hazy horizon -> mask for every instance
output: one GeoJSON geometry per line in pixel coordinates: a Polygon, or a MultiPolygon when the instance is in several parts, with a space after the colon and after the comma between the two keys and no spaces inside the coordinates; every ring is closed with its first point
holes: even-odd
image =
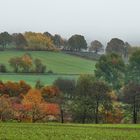
{"type": "Polygon", "coordinates": [[[116,37],[128,42],[133,45],[140,45],[140,20],[139,16],[140,10],[139,8],[140,2],[139,0],[109,0],[102,1],[104,0],[53,0],[26,0],[22,1],[16,0],[0,0],[0,15],[1,19],[0,28],[0,32],[7,31],[10,33],[19,32],[31,31],[36,32],[43,32],[47,31],[53,34],[59,34],[63,37],[68,38],[74,34],[80,34],[84,35],[87,41],[89,42],[93,40],[99,40],[105,44],[112,38],[116,38],[116,37]]]}

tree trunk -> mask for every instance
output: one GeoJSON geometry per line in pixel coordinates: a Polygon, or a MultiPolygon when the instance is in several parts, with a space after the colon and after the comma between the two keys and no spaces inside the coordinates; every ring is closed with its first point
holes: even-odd
{"type": "Polygon", "coordinates": [[[64,123],[64,113],[63,109],[59,110],[61,111],[61,123],[64,123]]]}
{"type": "Polygon", "coordinates": [[[136,124],[137,124],[137,115],[136,104],[134,100],[133,113],[133,123],[136,124]]]}
{"type": "Polygon", "coordinates": [[[99,115],[98,117],[99,111],[98,107],[99,109],[99,104],[97,100],[96,110],[95,108],[96,112],[95,110],[96,114],[95,112],[95,123],[98,124],[99,122],[99,118],[98,120],[99,115]]]}
{"type": "Polygon", "coordinates": [[[0,121],[3,121],[2,112],[0,115],[0,121]]]}
{"type": "Polygon", "coordinates": [[[86,110],[85,108],[82,119],[82,123],[85,124],[86,116],[86,110]]]}

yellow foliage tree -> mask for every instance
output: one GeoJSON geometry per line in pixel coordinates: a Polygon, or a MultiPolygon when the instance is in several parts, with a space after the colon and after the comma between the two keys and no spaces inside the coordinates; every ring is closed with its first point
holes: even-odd
{"type": "Polygon", "coordinates": [[[53,43],[52,39],[49,37],[41,33],[27,32],[26,31],[24,35],[28,43],[28,45],[27,49],[34,50],[54,50],[55,49],[53,43]]]}

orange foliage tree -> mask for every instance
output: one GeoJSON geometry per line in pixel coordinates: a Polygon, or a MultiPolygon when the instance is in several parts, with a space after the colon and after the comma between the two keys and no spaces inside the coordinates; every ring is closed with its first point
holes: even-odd
{"type": "Polygon", "coordinates": [[[34,122],[35,122],[44,118],[45,116],[46,118],[47,112],[47,108],[46,110],[47,104],[48,103],[44,102],[44,101],[41,94],[40,90],[36,89],[31,89],[24,97],[22,103],[24,107],[24,109],[26,112],[28,117],[31,117],[33,123],[34,122]]]}
{"type": "Polygon", "coordinates": [[[1,82],[0,83],[0,94],[3,94],[1,95],[6,94],[7,94],[11,97],[15,96],[19,96],[21,94],[26,94],[29,90],[31,88],[30,85],[29,85],[23,81],[22,80],[18,82],[13,82],[9,81],[5,83],[1,82]]]}
{"type": "Polygon", "coordinates": [[[51,102],[57,102],[55,101],[59,98],[56,98],[59,96],[60,92],[60,91],[56,86],[46,86],[42,88],[41,91],[43,97],[46,101],[51,102]]]}
{"type": "Polygon", "coordinates": [[[0,97],[0,120],[3,121],[9,120],[13,118],[14,114],[13,113],[12,105],[10,99],[8,95],[4,95],[0,97]]]}

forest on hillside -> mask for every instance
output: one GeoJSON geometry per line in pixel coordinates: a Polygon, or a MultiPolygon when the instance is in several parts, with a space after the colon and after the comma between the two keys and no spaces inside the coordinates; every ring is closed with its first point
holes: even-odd
{"type": "MultiPolygon", "coordinates": [[[[1,78],[0,87],[0,117],[1,121],[32,122],[47,122],[49,121],[62,122],[95,123],[139,123],[140,119],[140,112],[139,110],[140,100],[140,51],[139,50],[129,53],[128,52],[129,49],[132,50],[130,46],[126,46],[126,44],[121,41],[117,39],[112,39],[106,48],[107,52],[99,57],[99,58],[96,62],[95,69],[93,65],[93,74],[83,74],[76,79],[67,79],[59,77],[50,85],[43,84],[40,80],[36,82],[34,87],[26,83],[29,81],[24,81],[19,78],[19,82],[9,81],[4,82],[1,78]],[[116,45],[116,40],[119,42],[116,45]]],[[[9,60],[9,63],[13,69],[15,73],[22,72],[25,74],[32,72],[39,73],[45,72],[46,67],[39,58],[33,59],[29,53],[19,57],[14,57],[9,60]],[[35,65],[32,67],[30,66],[35,65]]],[[[4,70],[4,65],[1,65],[1,70],[4,70]]],[[[2,50],[4,54],[7,50],[2,50]]],[[[76,49],[75,51],[81,51],[76,49]]],[[[95,51],[93,54],[98,52],[95,51]]]]}

